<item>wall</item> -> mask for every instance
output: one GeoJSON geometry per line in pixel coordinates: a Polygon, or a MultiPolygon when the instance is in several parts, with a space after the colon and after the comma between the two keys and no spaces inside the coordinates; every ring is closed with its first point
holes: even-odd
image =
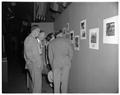
{"type": "Polygon", "coordinates": [[[44,22],[46,23],[32,23],[32,25],[39,25],[41,30],[44,30],[46,35],[52,32],[54,32],[54,24],[52,23],[47,22],[49,23],[44,22]]]}
{"type": "Polygon", "coordinates": [[[78,52],[74,51],[74,56],[72,61],[72,65],[69,78],[69,83],[68,92],[74,93],[78,92],[79,93],[89,92],[87,93],[94,92],[117,92],[118,90],[118,45],[104,44],[103,43],[103,19],[106,18],[118,15],[118,3],[113,3],[115,2],[109,3],[110,2],[106,3],[107,2],[102,3],[102,2],[98,3],[94,3],[85,2],[87,3],[82,3],[78,2],[80,3],[72,3],[61,15],[57,16],[56,20],[54,24],[55,30],[56,31],[63,28],[66,24],[68,21],[70,24],[70,30],[74,30],[75,31],[75,35],[79,35],[80,27],[79,28],[80,21],[86,18],[87,22],[87,39],[85,40],[80,40],[80,51],[78,52]],[[99,50],[93,50],[89,48],[89,38],[88,40],[89,35],[88,35],[90,27],[91,28],[97,28],[95,27],[99,27],[99,50]]]}

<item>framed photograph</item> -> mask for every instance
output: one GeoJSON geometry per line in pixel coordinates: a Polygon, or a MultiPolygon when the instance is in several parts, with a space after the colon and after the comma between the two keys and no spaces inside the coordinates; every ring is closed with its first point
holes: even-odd
{"type": "Polygon", "coordinates": [[[74,39],[74,49],[78,51],[80,46],[80,42],[79,35],[76,35],[74,39]]]}
{"type": "Polygon", "coordinates": [[[70,39],[73,45],[74,41],[74,31],[72,31],[74,30],[70,31],[70,39]]]}
{"type": "Polygon", "coordinates": [[[92,28],[94,29],[90,29],[89,32],[89,48],[94,49],[99,49],[99,28],[92,28]]]}
{"type": "Polygon", "coordinates": [[[86,32],[86,19],[85,19],[81,21],[80,24],[80,35],[81,39],[86,39],[86,35],[87,37],[86,32]]]}
{"type": "Polygon", "coordinates": [[[103,43],[110,44],[118,44],[118,34],[119,36],[118,31],[118,16],[113,16],[115,17],[111,17],[103,20],[103,43]]]}

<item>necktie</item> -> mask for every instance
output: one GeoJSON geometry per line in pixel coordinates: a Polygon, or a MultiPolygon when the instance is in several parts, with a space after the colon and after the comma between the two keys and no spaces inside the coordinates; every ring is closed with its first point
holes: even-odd
{"type": "Polygon", "coordinates": [[[39,54],[42,54],[42,44],[40,40],[38,39],[37,38],[38,46],[37,44],[38,48],[39,54]]]}

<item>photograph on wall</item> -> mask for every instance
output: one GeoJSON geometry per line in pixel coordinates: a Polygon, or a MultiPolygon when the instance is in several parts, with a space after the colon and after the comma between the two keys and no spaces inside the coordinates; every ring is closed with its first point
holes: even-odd
{"type": "Polygon", "coordinates": [[[74,39],[74,49],[78,51],[80,47],[80,42],[79,35],[76,35],[74,39]]]}
{"type": "Polygon", "coordinates": [[[66,27],[64,27],[63,30],[62,30],[64,35],[66,35],[66,27]]]}
{"type": "Polygon", "coordinates": [[[94,49],[99,49],[99,28],[92,28],[94,29],[90,29],[89,32],[89,48],[94,49]]]}
{"type": "Polygon", "coordinates": [[[103,43],[110,44],[117,44],[118,42],[118,17],[116,16],[112,17],[111,17],[103,20],[103,43]]]}
{"type": "Polygon", "coordinates": [[[81,39],[86,39],[86,35],[87,37],[86,32],[86,19],[85,19],[81,21],[80,24],[80,33],[81,39]]]}
{"type": "Polygon", "coordinates": [[[74,30],[70,31],[70,39],[73,45],[74,41],[74,31],[72,31],[74,30]]]}

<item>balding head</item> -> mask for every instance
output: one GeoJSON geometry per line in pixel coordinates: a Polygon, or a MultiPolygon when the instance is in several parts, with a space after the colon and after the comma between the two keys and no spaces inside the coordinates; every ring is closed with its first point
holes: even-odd
{"type": "Polygon", "coordinates": [[[63,36],[63,32],[64,31],[60,30],[59,31],[55,33],[56,37],[62,37],[63,36]]]}

